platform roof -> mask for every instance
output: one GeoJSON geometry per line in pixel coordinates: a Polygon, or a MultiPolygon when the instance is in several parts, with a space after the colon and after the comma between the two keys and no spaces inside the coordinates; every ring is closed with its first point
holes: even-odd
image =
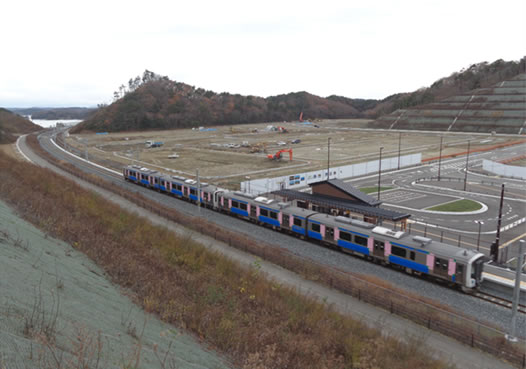
{"type": "Polygon", "coordinates": [[[375,198],[361,191],[350,184],[339,179],[331,179],[327,180],[318,182],[310,184],[311,187],[321,184],[328,184],[349,195],[370,206],[377,206],[381,204],[381,202],[375,198]]]}
{"type": "Polygon", "coordinates": [[[394,211],[351,201],[348,201],[327,196],[314,194],[310,194],[288,189],[271,192],[274,194],[288,199],[289,200],[298,200],[307,201],[319,205],[323,205],[338,209],[351,211],[357,213],[372,217],[377,217],[385,220],[398,221],[409,218],[412,214],[405,213],[401,213],[394,211]]]}

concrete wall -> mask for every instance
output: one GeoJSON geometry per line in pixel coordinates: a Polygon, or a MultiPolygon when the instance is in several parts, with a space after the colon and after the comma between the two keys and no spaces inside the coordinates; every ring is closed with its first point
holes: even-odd
{"type": "MultiPolygon", "coordinates": [[[[241,182],[241,191],[248,192],[255,195],[282,189],[295,189],[306,186],[311,183],[322,181],[327,179],[327,169],[314,171],[285,176],[259,179],[249,181],[241,182]]],[[[330,168],[330,178],[345,179],[375,173],[377,173],[379,168],[379,161],[375,160],[368,162],[362,163],[330,168]]],[[[422,154],[415,154],[400,156],[400,168],[416,165],[421,163],[422,154]]],[[[382,158],[381,166],[382,172],[391,169],[397,169],[398,165],[398,157],[382,158]]]]}
{"type": "Polygon", "coordinates": [[[507,165],[485,159],[483,161],[483,169],[489,172],[502,176],[515,178],[526,179],[526,167],[522,167],[509,165],[507,165]]]}

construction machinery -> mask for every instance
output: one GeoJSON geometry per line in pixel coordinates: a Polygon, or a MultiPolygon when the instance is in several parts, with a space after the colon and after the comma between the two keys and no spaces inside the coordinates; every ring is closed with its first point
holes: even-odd
{"type": "Polygon", "coordinates": [[[282,154],[286,152],[288,152],[290,161],[292,161],[293,153],[292,149],[281,149],[273,155],[271,154],[267,155],[268,159],[278,161],[282,159],[282,154]]]}

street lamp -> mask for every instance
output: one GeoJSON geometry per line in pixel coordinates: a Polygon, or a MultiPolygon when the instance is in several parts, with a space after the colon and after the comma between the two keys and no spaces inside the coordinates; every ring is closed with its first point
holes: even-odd
{"type": "Polygon", "coordinates": [[[382,151],[384,147],[382,146],[380,147],[379,156],[379,165],[378,182],[378,188],[377,199],[380,200],[380,193],[381,175],[381,165],[382,155],[382,151]]]}
{"type": "Polygon", "coordinates": [[[439,154],[438,171],[438,181],[440,182],[441,165],[442,149],[443,136],[441,136],[440,139],[440,147],[439,154]]]}
{"type": "Polygon", "coordinates": [[[399,139],[398,156],[398,165],[397,169],[400,170],[400,166],[401,152],[401,142],[402,132],[400,132],[399,135],[399,139]]]}
{"type": "Polygon", "coordinates": [[[484,223],[483,221],[475,220],[475,224],[476,222],[479,226],[478,225],[478,230],[477,247],[477,251],[479,251],[480,239],[481,231],[481,227],[484,223]]]}
{"type": "Polygon", "coordinates": [[[468,144],[466,160],[465,176],[464,183],[464,191],[466,191],[467,182],[468,166],[469,160],[470,144],[470,140],[468,140],[468,144]]]}

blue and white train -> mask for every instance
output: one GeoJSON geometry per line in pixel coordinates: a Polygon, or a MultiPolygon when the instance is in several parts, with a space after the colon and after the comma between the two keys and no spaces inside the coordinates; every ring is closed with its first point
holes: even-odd
{"type": "Polygon", "coordinates": [[[131,164],[123,169],[124,178],[128,181],[186,200],[196,203],[200,201],[202,205],[214,210],[230,214],[273,229],[293,234],[305,239],[314,240],[320,243],[382,264],[396,266],[411,274],[424,275],[461,287],[465,291],[469,291],[479,286],[482,280],[482,272],[485,259],[484,254],[472,250],[454,246],[419,236],[412,236],[402,231],[395,231],[369,223],[341,216],[334,216],[297,207],[288,202],[281,202],[260,196],[256,197],[245,193],[227,190],[207,183],[200,183],[200,195],[197,181],[177,176],[172,176],[131,164]]]}

